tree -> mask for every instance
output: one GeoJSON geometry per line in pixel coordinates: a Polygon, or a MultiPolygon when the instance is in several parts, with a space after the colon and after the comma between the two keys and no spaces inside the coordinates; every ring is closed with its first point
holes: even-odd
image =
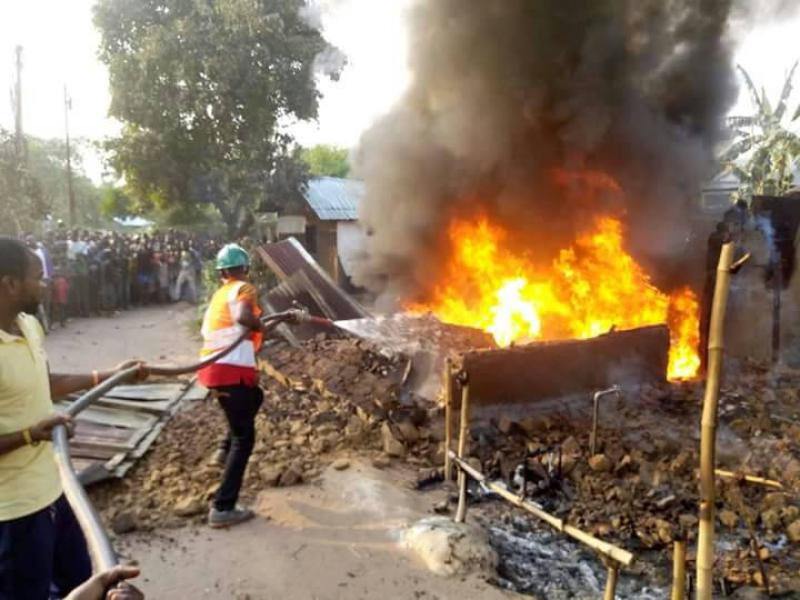
{"type": "Polygon", "coordinates": [[[735,129],[735,141],[720,159],[739,179],[741,186],[736,195],[740,198],[748,200],[754,195],[781,195],[793,188],[795,162],[800,156],[800,136],[789,128],[800,119],[800,105],[791,113],[788,105],[793,87],[793,78],[798,65],[797,61],[790,70],[775,108],[771,104],[764,89],[759,92],[746,69],[739,67],[758,112],[752,116],[730,117],[729,124],[735,129]]]}
{"type": "Polygon", "coordinates": [[[124,123],[121,136],[109,143],[111,165],[122,175],[139,202],[161,208],[183,204],[213,204],[224,220],[231,235],[238,234],[249,213],[263,201],[281,202],[280,198],[267,198],[272,178],[280,177],[279,168],[293,157],[293,139],[280,129],[285,120],[316,118],[319,98],[314,77],[315,56],[329,48],[318,30],[303,19],[305,0],[100,0],[95,9],[95,22],[101,33],[100,58],[108,65],[112,95],[110,114],[124,123]]]}
{"type": "MultiPolygon", "coordinates": [[[[43,139],[28,137],[28,169],[40,184],[42,196],[47,206],[47,212],[55,218],[69,222],[69,199],[66,164],[66,143],[59,139],[43,139]]],[[[82,167],[83,161],[80,149],[81,144],[75,143],[72,148],[72,183],[76,206],[77,225],[97,227],[102,224],[101,215],[101,192],[97,185],[83,173],[82,167]]]]}
{"type": "Polygon", "coordinates": [[[46,216],[48,207],[38,180],[33,176],[25,163],[19,155],[15,136],[0,127],[0,233],[8,235],[18,235],[24,232],[35,230],[37,225],[46,216]]]}
{"type": "Polygon", "coordinates": [[[346,149],[330,145],[319,145],[303,150],[302,159],[307,163],[311,175],[316,176],[326,176],[342,178],[346,177],[349,173],[350,169],[348,158],[348,152],[346,149]]]}

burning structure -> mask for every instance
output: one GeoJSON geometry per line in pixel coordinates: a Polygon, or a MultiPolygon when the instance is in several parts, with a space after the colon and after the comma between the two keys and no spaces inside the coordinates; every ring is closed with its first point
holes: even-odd
{"type": "Polygon", "coordinates": [[[668,323],[672,339],[669,370],[672,377],[692,377],[698,369],[698,303],[680,266],[692,199],[713,166],[713,149],[721,135],[721,118],[735,96],[727,29],[733,8],[731,0],[702,3],[690,1],[596,2],[592,1],[473,3],[446,0],[415,5],[410,14],[412,84],[402,102],[363,136],[357,167],[365,181],[366,193],[360,216],[371,236],[354,279],[380,293],[383,302],[432,312],[444,320],[489,330],[501,346],[517,341],[593,337],[612,330],[668,323]]]}

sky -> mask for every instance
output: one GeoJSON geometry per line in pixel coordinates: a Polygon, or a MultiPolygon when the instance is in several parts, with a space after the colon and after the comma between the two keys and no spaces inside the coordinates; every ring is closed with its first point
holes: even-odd
{"type": "MultiPolygon", "coordinates": [[[[13,80],[14,46],[23,45],[23,111],[25,132],[38,137],[60,137],[64,135],[64,85],[68,87],[71,98],[70,127],[72,136],[99,140],[117,133],[120,125],[106,116],[109,99],[107,72],[96,56],[99,38],[92,23],[92,0],[3,0],[0,4],[0,127],[13,128],[13,116],[8,92],[13,80]]],[[[355,147],[362,132],[397,101],[411,78],[406,66],[407,45],[403,15],[413,0],[320,0],[327,9],[321,14],[325,37],[348,56],[348,64],[337,82],[326,79],[319,81],[322,94],[318,123],[293,125],[292,130],[302,145],[327,143],[348,147],[355,147]]],[[[758,83],[764,83],[771,98],[779,94],[785,76],[794,60],[800,57],[800,48],[796,43],[800,22],[799,17],[761,26],[748,34],[737,50],[736,61],[744,66],[758,83]],[[790,48],[798,48],[795,55],[786,50],[790,48]]],[[[746,114],[752,111],[750,99],[743,90],[733,114],[746,114]]],[[[101,170],[99,160],[88,160],[87,169],[97,179],[101,170]]],[[[800,92],[796,91],[793,99],[800,102],[800,92]]]]}

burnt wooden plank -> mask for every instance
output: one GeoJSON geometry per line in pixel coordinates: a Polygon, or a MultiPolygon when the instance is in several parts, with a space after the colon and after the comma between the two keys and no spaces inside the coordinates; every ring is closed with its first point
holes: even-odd
{"type": "MultiPolygon", "coordinates": [[[[653,326],[636,329],[613,332],[592,339],[540,342],[498,350],[480,350],[463,353],[460,366],[469,374],[471,402],[485,405],[523,403],[608,388],[616,384],[622,385],[665,381],[667,374],[669,343],[669,332],[667,326],[653,326]]],[[[454,399],[458,404],[461,396],[455,393],[454,399]]]]}

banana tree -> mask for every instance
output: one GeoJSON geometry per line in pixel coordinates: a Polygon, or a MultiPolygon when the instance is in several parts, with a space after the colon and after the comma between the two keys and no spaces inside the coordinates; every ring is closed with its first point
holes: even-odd
{"type": "Polygon", "coordinates": [[[735,195],[735,200],[742,199],[749,201],[753,195],[781,195],[789,191],[794,185],[794,170],[796,161],[800,158],[800,136],[793,131],[800,130],[800,104],[792,112],[788,106],[793,87],[793,79],[798,66],[796,61],[786,79],[777,105],[773,108],[763,87],[758,90],[748,72],[741,66],[737,66],[757,109],[756,115],[748,116],[734,116],[727,120],[735,135],[733,144],[721,155],[721,163],[739,179],[740,186],[735,195]]]}

